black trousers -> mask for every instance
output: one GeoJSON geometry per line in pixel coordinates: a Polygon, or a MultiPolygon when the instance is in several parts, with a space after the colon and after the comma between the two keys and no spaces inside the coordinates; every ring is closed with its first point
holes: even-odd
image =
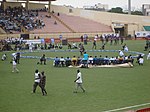
{"type": "Polygon", "coordinates": [[[33,89],[33,93],[37,92],[36,91],[37,86],[39,86],[41,89],[43,95],[46,95],[47,93],[46,88],[45,90],[45,85],[43,85],[37,82],[34,82],[33,89]]]}
{"type": "Polygon", "coordinates": [[[39,84],[40,87],[43,95],[47,95],[47,92],[45,88],[45,84],[39,84]]]}
{"type": "Polygon", "coordinates": [[[34,82],[33,87],[33,93],[37,92],[36,91],[36,89],[39,84],[38,82],[34,82]]]}

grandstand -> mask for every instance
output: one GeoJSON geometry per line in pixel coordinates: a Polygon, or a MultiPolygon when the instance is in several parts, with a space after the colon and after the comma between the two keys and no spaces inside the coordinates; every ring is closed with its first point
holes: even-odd
{"type": "MultiPolygon", "coordinates": [[[[14,0],[16,2],[7,2],[1,3],[3,7],[1,8],[0,12],[3,12],[4,10],[8,10],[8,7],[14,8],[18,7],[22,7],[27,11],[31,12],[29,16],[33,16],[27,19],[34,19],[35,23],[31,23],[31,21],[27,24],[22,25],[22,21],[17,21],[16,18],[17,17],[9,19],[10,16],[11,16],[10,13],[5,14],[7,15],[1,14],[1,20],[2,20],[6,18],[10,21],[7,25],[1,24],[1,26],[0,31],[2,35],[0,35],[1,38],[5,38],[11,36],[20,37],[20,34],[26,33],[30,35],[30,38],[34,38],[36,36],[41,36],[45,38],[49,37],[58,38],[60,34],[64,36],[66,38],[78,38],[86,33],[89,37],[93,37],[97,34],[102,35],[100,34],[116,33],[120,32],[121,36],[125,36],[125,37],[129,35],[134,36],[135,31],[143,31],[145,27],[143,26],[150,26],[149,17],[132,15],[116,14],[111,13],[107,12],[100,12],[87,10],[76,8],[61,6],[56,6],[51,4],[51,2],[56,0],[50,0],[48,4],[46,3],[36,3],[30,2],[27,0],[27,2],[18,2],[14,0]],[[40,21],[38,25],[36,21],[40,21]],[[23,5],[24,3],[25,7],[23,7],[23,5]],[[59,12],[59,16],[57,15],[59,12]],[[7,28],[4,27],[8,26],[7,28]],[[58,24],[53,24],[56,23],[58,24]],[[32,26],[30,25],[33,24],[32,26]],[[41,25],[43,26],[38,26],[41,25]]],[[[26,17],[29,15],[26,11],[26,17]]],[[[22,18],[24,18],[23,15],[22,18]]],[[[31,0],[34,1],[36,0],[31,0]]],[[[46,1],[48,0],[43,0],[46,1]]]]}

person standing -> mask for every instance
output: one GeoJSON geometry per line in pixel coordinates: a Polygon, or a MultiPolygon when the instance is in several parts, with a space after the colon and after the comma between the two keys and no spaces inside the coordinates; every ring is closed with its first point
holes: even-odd
{"type": "Polygon", "coordinates": [[[15,59],[14,58],[12,62],[13,68],[12,72],[15,72],[15,70],[18,74],[19,70],[17,68],[17,64],[15,59]]]}
{"type": "Polygon", "coordinates": [[[93,41],[93,45],[92,49],[96,49],[96,40],[93,41]]]}
{"type": "Polygon", "coordinates": [[[31,42],[29,45],[29,52],[33,52],[33,44],[31,42]]]}
{"type": "Polygon", "coordinates": [[[82,76],[80,70],[78,68],[77,73],[77,78],[73,81],[76,82],[76,87],[74,93],[77,93],[79,86],[81,88],[84,93],[85,91],[85,90],[83,86],[82,85],[83,81],[82,80],[82,76]]]}
{"type": "Polygon", "coordinates": [[[88,68],[88,60],[89,56],[85,51],[83,57],[82,61],[83,67],[88,68]]]}
{"type": "Polygon", "coordinates": [[[147,56],[147,60],[150,59],[150,50],[147,56]]]}
{"type": "Polygon", "coordinates": [[[44,71],[41,72],[40,85],[43,96],[48,94],[47,93],[47,92],[45,88],[46,82],[46,77],[44,71]]]}
{"type": "Polygon", "coordinates": [[[34,78],[33,90],[32,93],[35,93],[36,91],[36,89],[40,82],[41,77],[39,72],[36,68],[34,76],[35,80],[34,78]]]}

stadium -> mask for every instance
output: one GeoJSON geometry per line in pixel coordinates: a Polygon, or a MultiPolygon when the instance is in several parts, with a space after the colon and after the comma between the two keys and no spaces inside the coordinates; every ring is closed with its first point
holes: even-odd
{"type": "MultiPolygon", "coordinates": [[[[0,3],[0,54],[1,58],[0,63],[0,83],[0,112],[58,112],[111,112],[150,112],[150,80],[149,70],[150,62],[150,16],[141,16],[137,15],[125,14],[113,13],[105,11],[86,10],[82,8],[76,8],[69,6],[52,5],[56,0],[11,0],[13,1],[2,0],[0,3]],[[83,80],[83,85],[78,85],[81,89],[76,88],[76,78],[78,74],[77,71],[81,71],[83,80]],[[46,86],[41,86],[42,75],[38,76],[35,75],[38,69],[41,75],[43,71],[46,75],[46,86]],[[36,85],[37,77],[39,77],[40,82],[36,85]],[[46,93],[42,95],[44,88],[46,93]],[[36,90],[35,86],[39,86],[36,90]],[[77,89],[78,91],[74,92],[77,89]]],[[[128,0],[130,6],[130,0],[128,0]]]]}

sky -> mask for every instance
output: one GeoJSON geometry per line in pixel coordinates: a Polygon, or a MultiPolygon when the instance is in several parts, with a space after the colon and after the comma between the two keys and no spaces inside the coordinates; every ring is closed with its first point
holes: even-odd
{"type": "MultiPolygon", "coordinates": [[[[57,1],[53,1],[52,4],[57,5],[70,5],[76,8],[79,7],[77,8],[82,8],[83,6],[87,6],[87,5],[89,6],[93,6],[98,3],[104,4],[108,4],[109,5],[109,9],[111,9],[113,7],[119,7],[117,6],[124,8],[122,9],[127,9],[128,1],[129,0],[55,0],[57,1]]],[[[150,0],[131,0],[131,2],[132,8],[139,9],[142,7],[142,4],[150,4],[150,0]]]]}

